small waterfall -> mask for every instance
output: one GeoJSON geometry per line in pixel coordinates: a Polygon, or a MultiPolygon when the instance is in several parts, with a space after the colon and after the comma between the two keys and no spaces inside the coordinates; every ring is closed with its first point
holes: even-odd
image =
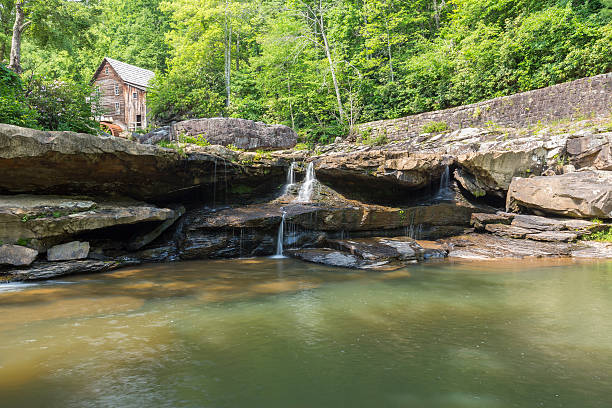
{"type": "Polygon", "coordinates": [[[287,194],[289,189],[295,184],[295,167],[296,163],[292,162],[288,170],[286,183],[283,189],[283,191],[282,195],[286,195],[287,194]]]}
{"type": "Polygon", "coordinates": [[[292,162],[288,170],[287,179],[287,184],[290,185],[295,184],[295,167],[296,163],[294,162],[292,162]]]}
{"type": "Polygon", "coordinates": [[[453,193],[450,187],[450,172],[449,167],[450,166],[446,165],[444,171],[441,176],[439,189],[435,197],[436,199],[447,200],[451,200],[453,197],[453,193]]]}
{"type": "Polygon", "coordinates": [[[274,258],[284,258],[283,252],[283,248],[284,234],[285,224],[286,212],[283,211],[281,220],[277,236],[277,241],[276,252],[275,256],[272,257],[274,258]]]}
{"type": "Polygon", "coordinates": [[[316,179],[314,167],[314,162],[309,163],[307,168],[306,177],[299,191],[297,199],[294,201],[301,203],[307,203],[311,201],[315,183],[316,179]]]}

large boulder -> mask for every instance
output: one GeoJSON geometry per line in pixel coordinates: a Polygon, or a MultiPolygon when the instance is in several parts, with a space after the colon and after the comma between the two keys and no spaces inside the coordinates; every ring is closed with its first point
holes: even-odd
{"type": "Polygon", "coordinates": [[[257,187],[284,175],[286,163],[271,159],[262,166],[263,160],[240,161],[231,150],[218,147],[183,149],[176,150],[141,144],[119,138],[69,132],[48,132],[0,124],[0,194],[5,193],[120,195],[142,200],[166,200],[171,196],[184,194],[191,189],[212,189],[228,183],[256,183],[257,187]]]}
{"type": "Polygon", "coordinates": [[[73,260],[86,259],[89,253],[90,247],[89,242],[84,242],[74,241],[56,246],[54,246],[48,249],[47,254],[47,259],[50,261],[62,261],[73,260]]]}
{"type": "Polygon", "coordinates": [[[599,134],[591,134],[570,138],[567,142],[567,153],[570,163],[577,168],[592,167],[601,170],[612,170],[612,155],[611,151],[612,133],[601,133],[599,134]]]}
{"type": "Polygon", "coordinates": [[[289,127],[282,125],[268,125],[264,123],[244,119],[232,118],[205,118],[201,119],[192,119],[176,123],[172,127],[172,134],[176,137],[183,135],[194,137],[200,136],[206,139],[209,143],[226,146],[231,145],[244,150],[279,150],[293,148],[297,142],[297,133],[289,127]]]}
{"type": "Polygon", "coordinates": [[[13,245],[0,245],[0,265],[25,266],[30,265],[36,258],[38,254],[38,251],[23,246],[13,245]]]}
{"type": "Polygon", "coordinates": [[[578,218],[593,218],[608,219],[612,218],[612,172],[602,171],[585,170],[556,176],[525,178],[514,178],[510,186],[507,198],[507,211],[529,210],[536,213],[559,215],[578,218]]]}
{"type": "Polygon", "coordinates": [[[458,178],[465,189],[476,195],[481,192],[502,198],[505,196],[513,177],[535,175],[541,174],[546,164],[547,150],[540,146],[530,148],[524,148],[520,150],[498,151],[481,151],[458,156],[458,162],[464,172],[473,176],[473,179],[463,174],[458,178]],[[467,180],[473,180],[470,184],[467,180]]]}

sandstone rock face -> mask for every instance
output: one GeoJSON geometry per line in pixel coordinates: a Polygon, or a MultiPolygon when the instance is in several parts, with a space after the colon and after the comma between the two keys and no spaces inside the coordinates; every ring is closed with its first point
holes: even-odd
{"type": "Polygon", "coordinates": [[[507,210],[517,211],[522,209],[526,209],[545,214],[559,215],[578,218],[593,218],[608,219],[612,218],[612,172],[600,171],[581,171],[552,177],[516,178],[511,183],[507,198],[507,210]]]}
{"type": "Polygon", "coordinates": [[[50,261],[62,261],[73,260],[86,259],[89,253],[90,247],[89,242],[84,242],[74,241],[68,243],[55,246],[48,249],[47,254],[47,259],[50,261]]]}
{"type": "Polygon", "coordinates": [[[285,163],[271,160],[264,165],[251,161],[249,166],[233,161],[234,155],[227,149],[222,149],[226,156],[218,149],[195,148],[185,154],[169,149],[135,143],[121,138],[105,137],[69,132],[47,132],[0,124],[0,193],[118,195],[143,200],[163,200],[174,194],[181,194],[190,189],[214,187],[228,182],[264,184],[268,180],[284,175],[285,163]]]}
{"type": "MultiPolygon", "coordinates": [[[[470,153],[465,155],[459,156],[458,161],[461,167],[472,175],[476,180],[474,184],[482,190],[499,197],[504,198],[511,182],[513,177],[522,176],[527,176],[531,174],[541,174],[546,160],[547,152],[544,148],[536,147],[538,148],[503,152],[498,151],[470,153]]],[[[467,186],[468,191],[473,190],[467,186]]]]}
{"type": "Polygon", "coordinates": [[[159,208],[148,204],[128,200],[118,201],[79,199],[72,197],[17,195],[15,196],[0,196],[0,240],[9,243],[14,243],[20,240],[24,240],[41,250],[45,250],[48,246],[63,242],[76,235],[89,231],[122,225],[131,225],[149,222],[162,222],[176,217],[175,211],[167,208],[159,208]]]}
{"type": "Polygon", "coordinates": [[[377,184],[379,190],[383,190],[387,186],[395,185],[411,189],[421,189],[439,181],[444,171],[445,167],[451,165],[453,161],[452,157],[439,154],[420,154],[407,151],[387,151],[383,149],[373,149],[373,150],[342,153],[334,153],[323,156],[316,160],[315,166],[318,178],[336,188],[344,188],[343,190],[370,188],[377,184]]]}
{"type": "Polygon", "coordinates": [[[250,150],[275,150],[288,149],[294,147],[297,142],[297,133],[292,129],[283,125],[269,125],[259,122],[244,119],[232,118],[207,118],[203,119],[194,119],[181,122],[174,124],[171,132],[175,135],[185,134],[191,136],[201,136],[211,143],[225,146],[232,145],[241,149],[250,150]]]}
{"type": "Polygon", "coordinates": [[[30,265],[36,258],[38,254],[38,251],[23,246],[11,245],[0,245],[0,265],[25,266],[30,265]]]}

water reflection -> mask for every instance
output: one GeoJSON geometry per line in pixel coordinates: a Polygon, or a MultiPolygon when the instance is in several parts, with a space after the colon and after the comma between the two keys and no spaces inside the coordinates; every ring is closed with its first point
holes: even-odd
{"type": "Polygon", "coordinates": [[[9,287],[0,293],[0,406],[91,407],[109,406],[132,407],[338,407],[493,407],[542,406],[605,407],[612,398],[612,263],[515,263],[488,265],[469,263],[422,265],[394,272],[379,273],[332,269],[290,260],[253,259],[237,261],[194,262],[127,269],[108,274],[74,277],[63,282],[9,287]]]}

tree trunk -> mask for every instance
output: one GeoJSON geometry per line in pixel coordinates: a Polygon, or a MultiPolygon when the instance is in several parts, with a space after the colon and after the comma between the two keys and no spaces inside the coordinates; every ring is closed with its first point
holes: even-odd
{"type": "Polygon", "coordinates": [[[436,25],[436,29],[439,29],[440,23],[440,18],[439,11],[440,11],[438,7],[437,0],[433,0],[434,16],[435,23],[436,25]]]}
{"type": "Polygon", "coordinates": [[[240,38],[238,32],[236,35],[236,51],[235,55],[236,67],[236,71],[239,71],[240,69],[239,63],[240,57],[240,38]]]}
{"type": "Polygon", "coordinates": [[[10,56],[10,62],[8,68],[20,75],[23,71],[20,63],[21,51],[21,45],[22,33],[31,22],[24,22],[25,18],[25,14],[23,10],[23,1],[17,1],[15,4],[15,20],[13,28],[12,40],[10,56]]]}
{"type": "Polygon", "coordinates": [[[341,122],[344,120],[345,116],[341,97],[338,83],[332,58],[331,56],[329,44],[327,38],[324,27],[323,18],[323,13],[321,9],[319,20],[319,24],[321,31],[321,35],[324,43],[324,47],[325,51],[329,64],[336,95],[337,99],[339,113],[341,122]]]}
{"type": "Polygon", "coordinates": [[[295,123],[293,109],[292,99],[291,94],[291,90],[289,73],[287,71],[287,84],[289,100],[290,114],[291,117],[292,129],[296,130],[295,129],[295,123]]]}
{"type": "Polygon", "coordinates": [[[394,75],[393,64],[392,55],[391,36],[389,28],[388,17],[387,15],[387,19],[385,23],[386,24],[387,38],[388,57],[389,61],[390,77],[390,83],[394,82],[394,75]]]}
{"type": "Polygon", "coordinates": [[[225,23],[224,27],[225,35],[225,76],[226,98],[226,107],[230,107],[231,87],[231,54],[232,40],[231,25],[229,22],[228,12],[229,4],[229,0],[225,0],[225,23]]]}

